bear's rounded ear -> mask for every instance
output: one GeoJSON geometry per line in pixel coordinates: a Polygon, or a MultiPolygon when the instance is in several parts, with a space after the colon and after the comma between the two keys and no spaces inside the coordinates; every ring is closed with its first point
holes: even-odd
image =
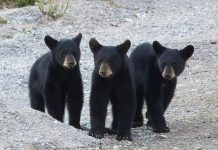
{"type": "Polygon", "coordinates": [[[82,34],[80,32],[78,35],[73,38],[74,42],[79,46],[82,38],[82,34]]]}
{"type": "Polygon", "coordinates": [[[165,48],[165,47],[161,45],[158,41],[154,41],[153,44],[153,48],[156,54],[159,55],[164,52],[165,48]]]}
{"type": "Polygon", "coordinates": [[[89,45],[91,50],[93,54],[96,54],[100,48],[104,47],[100,44],[99,43],[96,39],[92,38],[91,38],[89,42],[89,45]]]}
{"type": "Polygon", "coordinates": [[[125,42],[121,44],[116,46],[121,53],[126,54],[129,49],[131,45],[131,41],[130,40],[126,40],[125,42]]]}
{"type": "Polygon", "coordinates": [[[45,43],[50,50],[54,50],[56,47],[58,43],[58,41],[57,40],[48,35],[46,35],[44,39],[45,43]]]}
{"type": "Polygon", "coordinates": [[[185,61],[187,61],[192,55],[194,51],[194,46],[190,45],[187,46],[183,49],[179,51],[180,55],[182,56],[185,61]]]}

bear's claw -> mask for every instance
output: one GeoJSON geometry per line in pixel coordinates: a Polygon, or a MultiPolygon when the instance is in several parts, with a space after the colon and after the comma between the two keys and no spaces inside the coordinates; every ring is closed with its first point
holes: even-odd
{"type": "Polygon", "coordinates": [[[90,130],[88,135],[96,138],[100,139],[104,138],[104,134],[99,132],[93,131],[90,130]]]}
{"type": "Polygon", "coordinates": [[[126,135],[117,135],[116,140],[121,141],[121,140],[125,140],[132,141],[132,139],[130,134],[126,135]]]}

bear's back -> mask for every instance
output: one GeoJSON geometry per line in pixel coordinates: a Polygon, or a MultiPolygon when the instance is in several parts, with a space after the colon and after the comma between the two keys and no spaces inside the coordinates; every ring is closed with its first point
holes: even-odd
{"type": "Polygon", "coordinates": [[[135,73],[135,69],[133,64],[129,57],[127,56],[125,56],[125,62],[127,65],[128,66],[130,75],[132,80],[134,80],[135,73]]]}
{"type": "Polygon", "coordinates": [[[145,65],[147,65],[151,63],[153,59],[155,59],[156,58],[155,53],[153,47],[150,43],[144,43],[136,47],[132,53],[131,54],[130,58],[132,61],[135,67],[140,66],[140,68],[145,65]]]}
{"type": "Polygon", "coordinates": [[[136,84],[139,84],[143,82],[145,83],[147,80],[149,76],[151,69],[151,67],[154,67],[154,63],[156,60],[156,56],[153,47],[150,43],[143,43],[135,48],[131,54],[130,58],[134,66],[135,72],[136,72],[135,75],[136,84]]]}

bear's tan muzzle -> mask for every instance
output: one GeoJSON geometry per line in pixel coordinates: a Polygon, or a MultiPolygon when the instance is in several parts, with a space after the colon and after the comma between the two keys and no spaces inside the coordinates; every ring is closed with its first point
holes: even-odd
{"type": "Polygon", "coordinates": [[[102,77],[106,78],[112,76],[112,74],[113,74],[111,69],[108,63],[101,63],[99,70],[99,75],[102,77]]]}
{"type": "Polygon", "coordinates": [[[166,80],[170,80],[174,78],[175,78],[175,73],[173,68],[172,65],[166,65],[163,71],[162,75],[166,80]]]}
{"type": "Polygon", "coordinates": [[[63,63],[63,67],[67,69],[71,69],[75,67],[77,64],[77,63],[73,55],[66,55],[63,63]]]}

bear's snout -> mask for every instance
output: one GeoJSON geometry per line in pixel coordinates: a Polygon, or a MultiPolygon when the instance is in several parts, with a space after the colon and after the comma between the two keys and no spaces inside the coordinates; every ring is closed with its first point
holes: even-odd
{"type": "Polygon", "coordinates": [[[99,70],[99,75],[102,77],[109,77],[113,75],[111,74],[113,74],[111,69],[108,63],[101,63],[99,70]]]}
{"type": "Polygon", "coordinates": [[[166,80],[173,80],[171,79],[175,78],[175,73],[173,68],[172,65],[166,65],[164,68],[162,75],[166,80]]]}
{"type": "Polygon", "coordinates": [[[73,55],[66,55],[63,63],[63,67],[67,69],[71,69],[75,67],[77,64],[77,63],[73,55]]]}

